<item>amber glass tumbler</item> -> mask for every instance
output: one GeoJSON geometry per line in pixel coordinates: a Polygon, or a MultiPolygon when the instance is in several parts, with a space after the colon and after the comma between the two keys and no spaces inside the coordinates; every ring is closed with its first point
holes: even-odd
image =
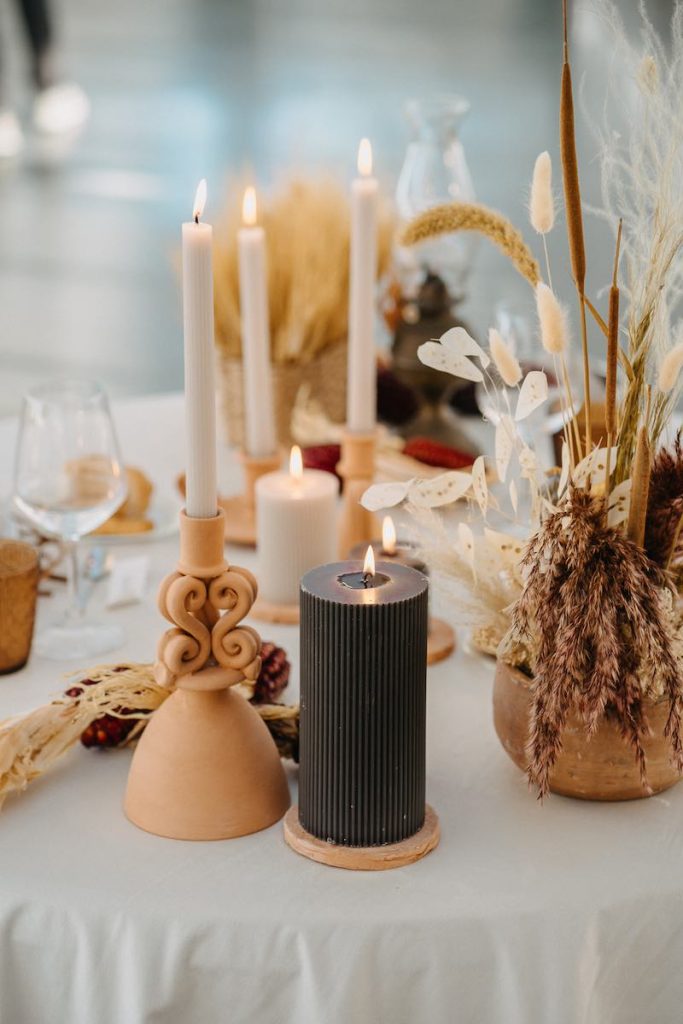
{"type": "Polygon", "coordinates": [[[0,539],[0,675],[19,670],[28,660],[32,641],[39,574],[39,562],[37,550],[30,545],[16,540],[0,539]]]}

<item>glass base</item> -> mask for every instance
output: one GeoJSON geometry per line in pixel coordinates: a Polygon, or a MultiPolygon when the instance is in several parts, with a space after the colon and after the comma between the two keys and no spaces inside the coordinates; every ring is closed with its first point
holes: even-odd
{"type": "Polygon", "coordinates": [[[84,619],[76,622],[67,621],[49,626],[37,634],[33,646],[34,652],[40,656],[54,660],[63,660],[88,659],[118,649],[123,645],[125,638],[124,630],[118,625],[84,619]]]}

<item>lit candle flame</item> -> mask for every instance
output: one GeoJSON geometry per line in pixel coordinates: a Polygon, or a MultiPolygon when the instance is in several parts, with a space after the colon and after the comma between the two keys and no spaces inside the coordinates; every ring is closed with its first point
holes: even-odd
{"type": "Polygon", "coordinates": [[[363,576],[367,578],[375,577],[375,560],[373,546],[368,546],[368,548],[365,557],[363,568],[363,576]]]}
{"type": "Polygon", "coordinates": [[[242,206],[242,217],[244,226],[254,226],[257,222],[257,207],[255,187],[250,186],[245,189],[242,206]]]}
{"type": "Polygon", "coordinates": [[[290,456],[289,469],[291,478],[296,481],[300,481],[303,476],[303,462],[301,449],[297,444],[291,447],[290,456]]]}
{"type": "Polygon", "coordinates": [[[391,516],[385,516],[382,523],[382,549],[385,554],[392,555],[396,554],[396,544],[397,538],[395,526],[391,516]]]}
{"type": "Polygon", "coordinates": [[[357,166],[359,174],[364,177],[369,177],[372,173],[372,149],[369,139],[363,138],[360,142],[358,152],[357,166]]]}
{"type": "Polygon", "coordinates": [[[193,218],[196,223],[198,223],[205,207],[207,196],[207,184],[206,179],[202,179],[198,185],[195,196],[193,210],[193,218]]]}

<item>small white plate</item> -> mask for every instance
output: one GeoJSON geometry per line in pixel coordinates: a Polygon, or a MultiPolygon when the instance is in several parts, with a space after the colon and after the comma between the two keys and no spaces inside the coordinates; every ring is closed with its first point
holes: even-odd
{"type": "Polygon", "coordinates": [[[147,543],[169,538],[177,533],[179,514],[181,504],[171,498],[154,498],[145,516],[153,522],[153,529],[141,532],[108,534],[100,533],[89,535],[83,538],[83,543],[98,544],[109,546],[115,546],[134,543],[147,543]]]}

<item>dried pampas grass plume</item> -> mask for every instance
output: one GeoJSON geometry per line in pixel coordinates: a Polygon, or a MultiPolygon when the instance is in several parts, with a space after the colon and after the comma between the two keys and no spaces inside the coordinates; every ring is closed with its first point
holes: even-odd
{"type": "Polygon", "coordinates": [[[401,245],[411,246],[443,234],[461,231],[475,231],[488,237],[511,261],[521,275],[534,287],[540,279],[539,266],[520,233],[509,220],[499,213],[480,204],[453,203],[434,207],[417,216],[407,225],[399,239],[401,245]]]}
{"type": "Polygon", "coordinates": [[[539,282],[536,287],[536,303],[542,343],[545,350],[552,354],[557,355],[565,352],[568,345],[568,331],[566,313],[553,292],[545,283],[539,282]]]}
{"type": "Polygon", "coordinates": [[[658,87],[659,75],[657,63],[654,57],[650,54],[644,56],[639,66],[637,74],[637,81],[640,88],[646,93],[651,95],[655,93],[658,87]]]}
{"type": "Polygon", "coordinates": [[[540,234],[544,235],[551,231],[554,225],[555,215],[554,200],[552,190],[552,165],[549,153],[545,150],[537,157],[533,172],[530,199],[530,221],[534,229],[540,234]]]}
{"type": "Polygon", "coordinates": [[[513,387],[518,384],[522,376],[522,371],[518,361],[496,328],[489,328],[489,349],[491,357],[501,377],[506,385],[513,387]]]}
{"type": "Polygon", "coordinates": [[[659,388],[663,393],[667,394],[672,391],[678,380],[681,369],[683,365],[683,340],[675,344],[662,360],[659,371],[658,384],[659,388]]]}

